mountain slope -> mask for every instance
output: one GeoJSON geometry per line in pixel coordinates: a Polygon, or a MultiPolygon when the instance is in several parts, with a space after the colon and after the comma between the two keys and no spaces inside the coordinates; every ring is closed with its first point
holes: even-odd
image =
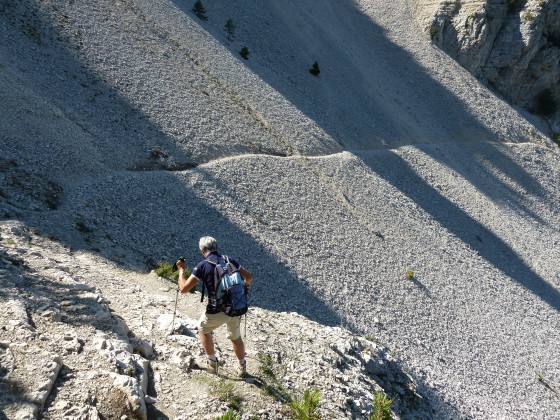
{"type": "MultiPolygon", "coordinates": [[[[126,270],[146,270],[151,263],[185,255],[192,266],[199,257],[195,246],[200,235],[213,234],[224,249],[257,274],[252,304],[270,314],[295,311],[325,327],[343,326],[351,333],[372,336],[387,346],[422,398],[421,410],[403,401],[394,403],[395,413],[403,418],[549,418],[560,410],[558,357],[560,309],[558,186],[560,164],[557,151],[535,127],[416,33],[406,2],[235,2],[204,2],[209,20],[203,22],[191,13],[192,4],[181,1],[22,2],[3,0],[0,81],[4,99],[0,124],[2,212],[7,230],[15,220],[77,253],[111,261],[126,270]],[[227,40],[223,27],[229,17],[236,25],[234,42],[227,40]],[[307,72],[315,60],[322,71],[317,78],[307,72]],[[245,44],[250,52],[247,62],[237,53],[245,44]]],[[[1,243],[9,256],[21,249],[22,259],[31,259],[23,234],[1,243]]],[[[395,400],[403,396],[379,372],[372,374],[395,400]]],[[[348,408],[336,415],[350,417],[370,411],[371,395],[366,395],[364,412],[348,408]]],[[[181,413],[168,404],[157,407],[173,418],[181,413]]],[[[333,378],[317,376],[318,386],[329,388],[333,378]]],[[[288,333],[287,342],[299,332],[297,322],[288,333]]],[[[86,351],[94,346],[92,337],[83,337],[86,351]]]]}

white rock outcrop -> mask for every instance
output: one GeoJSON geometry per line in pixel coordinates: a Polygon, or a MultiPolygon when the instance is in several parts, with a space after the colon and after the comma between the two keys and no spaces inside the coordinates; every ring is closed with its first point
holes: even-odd
{"type": "Polygon", "coordinates": [[[421,23],[423,28],[432,38],[433,42],[450,55],[480,80],[504,96],[513,103],[522,105],[531,111],[548,118],[555,132],[560,131],[560,1],[556,0],[545,1],[541,0],[476,1],[472,0],[454,1],[442,1],[416,0],[414,10],[416,17],[421,23]]]}

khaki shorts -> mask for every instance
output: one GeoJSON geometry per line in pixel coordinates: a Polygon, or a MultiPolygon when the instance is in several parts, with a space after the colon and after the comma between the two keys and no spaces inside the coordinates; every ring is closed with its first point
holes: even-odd
{"type": "Polygon", "coordinates": [[[241,335],[240,331],[241,317],[230,317],[223,313],[224,312],[219,312],[215,314],[207,314],[205,310],[201,316],[199,320],[199,331],[205,334],[211,333],[217,328],[225,324],[227,325],[227,332],[228,330],[227,338],[231,340],[237,340],[241,335]]]}

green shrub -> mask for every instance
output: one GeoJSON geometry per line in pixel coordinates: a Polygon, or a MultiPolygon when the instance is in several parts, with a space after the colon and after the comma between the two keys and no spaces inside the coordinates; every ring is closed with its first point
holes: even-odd
{"type": "Polygon", "coordinates": [[[436,36],[439,31],[439,29],[438,25],[434,24],[433,23],[430,27],[430,36],[432,39],[436,36]]]}
{"type": "Polygon", "coordinates": [[[309,71],[312,75],[317,76],[319,75],[320,71],[319,66],[317,61],[316,60],[312,66],[312,67],[309,71]]]}
{"type": "Polygon", "coordinates": [[[548,117],[552,115],[556,112],[557,108],[557,103],[551,90],[549,89],[543,89],[535,98],[535,113],[548,117]]]}
{"type": "Polygon", "coordinates": [[[533,21],[535,19],[535,15],[530,11],[526,11],[523,15],[523,19],[526,21],[533,21]]]}
{"type": "Polygon", "coordinates": [[[368,420],[391,420],[391,413],[390,406],[392,402],[383,392],[379,391],[374,394],[373,410],[372,414],[368,418],[368,420]]]}
{"type": "Polygon", "coordinates": [[[278,380],[274,371],[274,359],[269,355],[265,353],[259,353],[258,358],[260,363],[259,367],[259,371],[263,374],[264,378],[256,378],[256,382],[262,390],[263,394],[270,396],[283,403],[289,402],[292,400],[289,394],[278,380]]]}
{"type": "Polygon", "coordinates": [[[228,403],[228,407],[236,411],[239,411],[242,399],[235,391],[235,386],[234,382],[228,380],[224,381],[218,380],[220,381],[214,382],[210,385],[210,393],[221,401],[228,403]]]}
{"type": "Polygon", "coordinates": [[[295,420],[317,420],[322,418],[318,410],[320,395],[319,390],[315,389],[306,389],[304,392],[303,399],[299,400],[295,400],[291,402],[290,406],[291,410],[291,418],[295,420]]]}
{"type": "Polygon", "coordinates": [[[240,418],[239,413],[236,412],[230,409],[223,415],[218,417],[217,416],[215,420],[239,420],[240,418]]]}
{"type": "Polygon", "coordinates": [[[406,272],[406,275],[407,279],[413,279],[415,275],[414,271],[412,269],[408,269],[406,272]]]}
{"type": "Polygon", "coordinates": [[[259,368],[260,372],[269,377],[273,379],[275,379],[275,375],[273,369],[273,360],[271,356],[267,354],[261,353],[259,353],[258,356],[260,363],[259,368]]]}
{"type": "Polygon", "coordinates": [[[249,50],[245,45],[243,48],[242,46],[240,53],[239,53],[243,58],[247,60],[249,55],[249,50]]]}
{"type": "Polygon", "coordinates": [[[554,139],[560,146],[560,131],[556,133],[555,132],[554,139]]]}
{"type": "MultiPolygon", "coordinates": [[[[179,277],[179,272],[173,270],[173,265],[165,262],[161,262],[154,271],[158,276],[167,278],[173,280],[177,282],[179,277]]],[[[187,267],[185,270],[185,275],[187,278],[190,276],[190,272],[187,267]]]]}

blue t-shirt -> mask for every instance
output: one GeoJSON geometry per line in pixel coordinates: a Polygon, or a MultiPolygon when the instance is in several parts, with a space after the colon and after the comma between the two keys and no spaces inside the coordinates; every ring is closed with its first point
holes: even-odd
{"type": "MultiPolygon", "coordinates": [[[[198,280],[202,280],[208,296],[214,291],[214,265],[206,260],[209,260],[217,263],[225,261],[225,256],[223,256],[214,251],[208,255],[205,259],[199,262],[193,269],[191,274],[198,280]]],[[[214,302],[210,302],[210,298],[207,308],[207,313],[213,313],[215,309],[214,302]]],[[[228,257],[231,264],[237,269],[241,268],[240,264],[235,260],[228,257]]]]}

